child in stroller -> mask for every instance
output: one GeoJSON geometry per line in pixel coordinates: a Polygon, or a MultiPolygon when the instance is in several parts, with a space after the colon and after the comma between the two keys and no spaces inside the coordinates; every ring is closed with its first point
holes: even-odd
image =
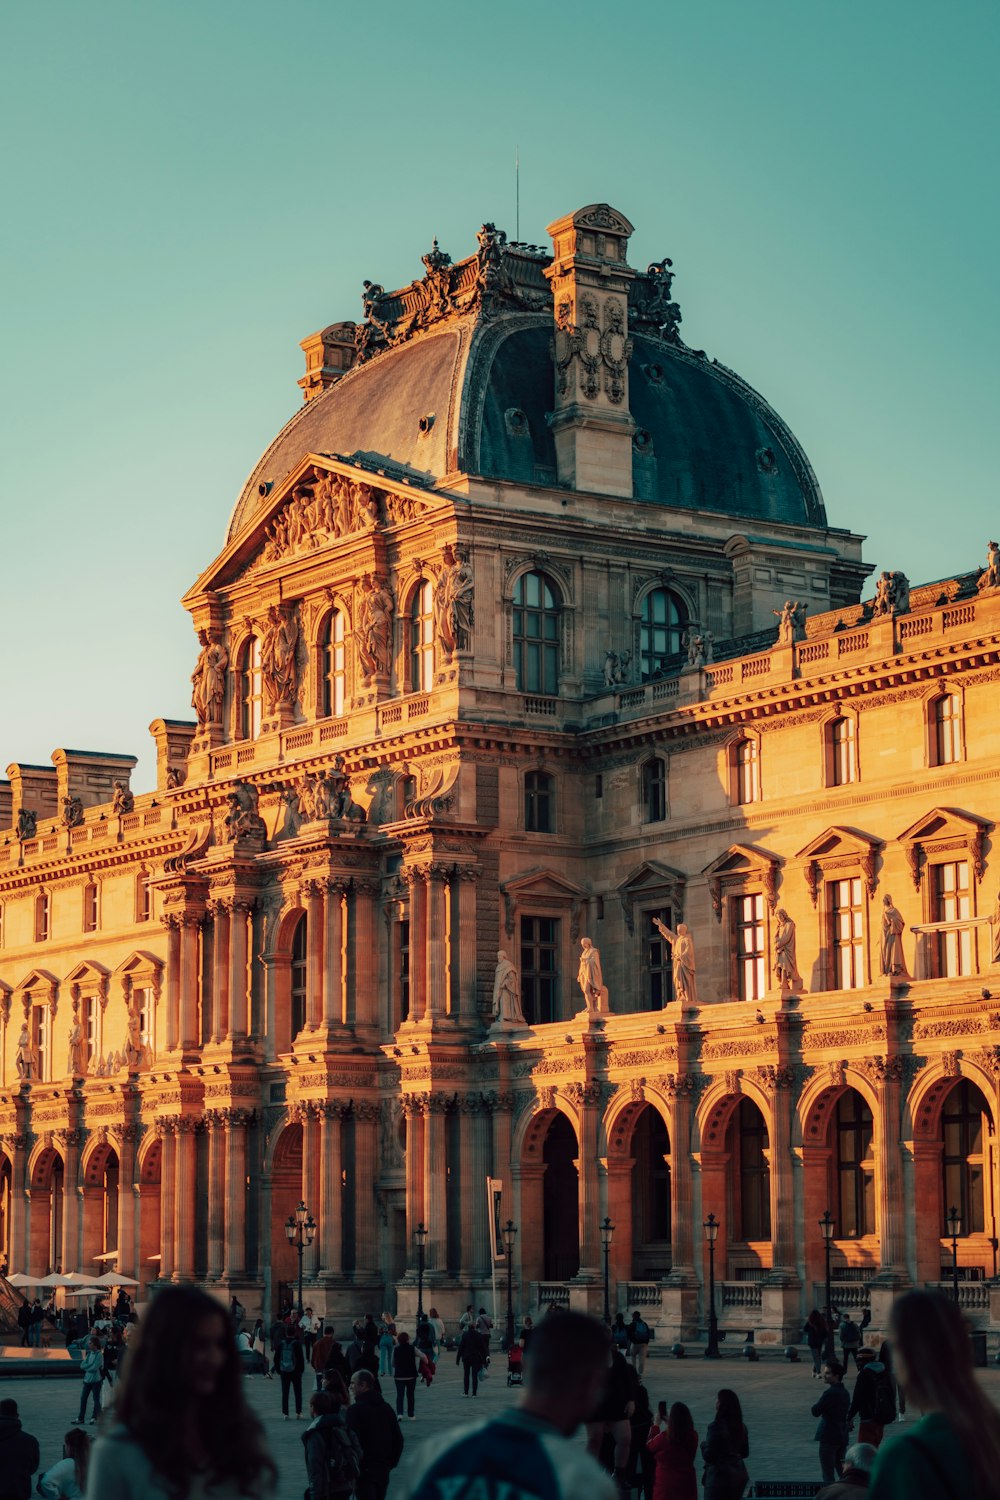
{"type": "Polygon", "coordinates": [[[508,1351],[507,1374],[507,1387],[523,1384],[523,1363],[524,1351],[519,1343],[514,1343],[508,1351]]]}

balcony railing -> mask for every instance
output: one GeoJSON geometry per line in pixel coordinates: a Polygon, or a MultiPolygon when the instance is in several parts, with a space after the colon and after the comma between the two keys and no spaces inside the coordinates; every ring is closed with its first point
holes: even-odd
{"type": "Polygon", "coordinates": [[[724,1313],[737,1310],[760,1311],[762,1304],[762,1283],[746,1281],[728,1281],[721,1283],[721,1305],[724,1313]]]}
{"type": "Polygon", "coordinates": [[[555,1283],[539,1282],[533,1284],[535,1293],[535,1304],[539,1309],[553,1305],[568,1309],[570,1304],[570,1296],[569,1287],[564,1283],[555,1283]]]}

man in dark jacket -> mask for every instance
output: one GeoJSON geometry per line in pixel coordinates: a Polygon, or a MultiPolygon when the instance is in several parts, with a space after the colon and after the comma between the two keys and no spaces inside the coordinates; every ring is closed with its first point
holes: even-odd
{"type": "Polygon", "coordinates": [[[639,1380],[634,1370],[618,1348],[609,1347],[607,1376],[602,1400],[596,1411],[586,1424],[588,1452],[601,1463],[606,1439],[610,1437],[613,1441],[613,1474],[619,1488],[624,1490],[632,1440],[631,1419],[635,1410],[639,1386],[639,1380]]]}
{"type": "Polygon", "coordinates": [[[273,1371],[280,1376],[283,1420],[288,1421],[289,1389],[294,1393],[296,1412],[296,1420],[300,1420],[302,1415],[302,1377],[305,1366],[302,1339],[286,1333],[284,1338],[274,1346],[273,1371]]]}
{"type": "Polygon", "coordinates": [[[22,1431],[16,1400],[8,1398],[0,1400],[0,1500],[27,1500],[32,1490],[31,1477],[39,1468],[40,1454],[37,1438],[22,1431]]]}
{"type": "Polygon", "coordinates": [[[481,1336],[471,1327],[462,1332],[456,1355],[456,1364],[461,1364],[463,1368],[464,1396],[469,1397],[470,1376],[472,1387],[472,1396],[477,1396],[479,1379],[484,1362],[483,1346],[481,1336]]]}
{"type": "Polygon", "coordinates": [[[361,1470],[355,1489],[356,1500],[385,1500],[391,1472],[398,1464],[403,1450],[404,1441],[399,1422],[392,1408],[378,1393],[374,1376],[368,1370],[358,1370],[352,1378],[350,1387],[353,1400],[346,1413],[347,1426],[359,1437],[362,1450],[361,1470]]]}
{"type": "Polygon", "coordinates": [[[848,1413],[850,1398],[843,1384],[844,1367],[834,1360],[825,1364],[822,1372],[825,1388],[819,1399],[812,1407],[812,1415],[820,1419],[816,1434],[823,1481],[829,1485],[842,1474],[848,1436],[848,1413]]]}
{"type": "Polygon", "coordinates": [[[29,1332],[31,1317],[31,1309],[29,1303],[25,1300],[19,1305],[17,1317],[18,1325],[21,1331],[21,1346],[26,1348],[29,1344],[29,1332]]]}
{"type": "Polygon", "coordinates": [[[858,1351],[857,1359],[859,1370],[848,1415],[851,1423],[856,1416],[859,1420],[858,1441],[878,1447],[882,1441],[884,1426],[893,1421],[896,1415],[894,1391],[892,1378],[884,1363],[876,1357],[874,1349],[864,1348],[858,1351]]]}

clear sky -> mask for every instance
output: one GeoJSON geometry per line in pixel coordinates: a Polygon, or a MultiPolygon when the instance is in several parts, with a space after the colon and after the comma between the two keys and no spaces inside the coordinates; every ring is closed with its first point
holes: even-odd
{"type": "Polygon", "coordinates": [[[739,371],[771,401],[801,440],[819,477],[831,522],[868,534],[868,559],[922,582],[980,564],[997,525],[997,90],[1000,14],[997,4],[916,0],[599,0],[348,4],[338,0],[55,0],[2,6],[0,116],[4,228],[0,240],[0,429],[4,469],[0,770],[14,759],[47,763],[55,746],[134,752],[142,758],[133,785],[152,786],[151,719],[188,716],[195,637],[177,599],[222,546],[230,511],[248,470],[300,401],[301,337],[339,318],[357,316],[365,276],[394,287],[412,279],[433,236],[458,260],[485,218],[514,232],[514,146],[521,147],[521,238],[543,242],[546,223],[590,201],[610,201],[634,222],[633,264],[672,255],[686,340],[739,371]]]}

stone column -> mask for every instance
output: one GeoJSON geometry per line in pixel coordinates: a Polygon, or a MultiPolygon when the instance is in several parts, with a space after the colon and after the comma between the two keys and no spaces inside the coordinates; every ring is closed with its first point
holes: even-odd
{"type": "Polygon", "coordinates": [[[83,1132],[78,1129],[68,1129],[59,1137],[64,1153],[62,1244],[61,1249],[61,1263],[64,1271],[79,1269],[81,1244],[81,1203],[80,1160],[83,1132]]]}
{"type": "Polygon", "coordinates": [[[223,1120],[219,1112],[211,1111],[205,1115],[205,1123],[208,1133],[208,1229],[207,1278],[215,1281],[222,1275],[225,1228],[223,1213],[224,1199],[224,1150],[225,1144],[223,1120]]]}
{"type": "Polygon", "coordinates": [[[427,954],[427,872],[422,868],[404,867],[402,874],[410,889],[410,948],[409,952],[410,994],[410,1021],[419,1021],[424,1018],[426,1006],[427,954]]]}
{"type": "Polygon", "coordinates": [[[157,1122],[157,1129],[161,1140],[160,1189],[160,1280],[172,1279],[174,1270],[174,1243],[176,1212],[176,1120],[170,1119],[157,1122]]]}
{"type": "MultiPolygon", "coordinates": [[[[224,1264],[224,1273],[227,1281],[238,1280],[246,1275],[247,1151],[247,1129],[252,1117],[249,1111],[231,1108],[224,1116],[226,1156],[226,1198],[224,1264]]],[[[264,1233],[269,1235],[269,1224],[264,1224],[264,1233]]]]}
{"type": "Polygon", "coordinates": [[[347,1019],[348,1023],[360,1028],[374,1039],[380,1034],[378,969],[378,956],[376,939],[375,901],[379,892],[379,884],[372,880],[359,880],[354,883],[352,935],[354,987],[347,1019]]]}
{"type": "Polygon", "coordinates": [[[314,1031],[319,1027],[322,1013],[323,951],[323,890],[317,881],[308,881],[305,888],[305,905],[307,921],[306,958],[306,984],[307,988],[305,1030],[314,1031]]]}
{"type": "Polygon", "coordinates": [[[794,1077],[788,1069],[779,1069],[771,1097],[772,1106],[771,1119],[768,1123],[771,1201],[772,1241],[772,1276],[779,1271],[789,1274],[797,1281],[792,1136],[792,1120],[794,1108],[794,1077]]]}
{"type": "Polygon", "coordinates": [[[253,900],[238,897],[233,904],[230,937],[230,1009],[228,1034],[231,1040],[245,1041],[250,1031],[249,1013],[248,924],[253,907],[253,900]]]}
{"type": "Polygon", "coordinates": [[[377,1275],[379,1230],[375,1192],[375,1184],[378,1173],[379,1157],[378,1145],[379,1109],[374,1101],[361,1101],[354,1105],[355,1126],[355,1276],[359,1281],[375,1279],[377,1275]]]}
{"type": "Polygon", "coordinates": [[[426,940],[426,998],[425,1017],[438,1020],[447,1013],[447,947],[448,943],[446,886],[448,867],[436,862],[429,867],[427,885],[426,940]]]}
{"type": "Polygon", "coordinates": [[[406,1122],[406,1154],[405,1158],[406,1192],[407,1267],[413,1265],[415,1253],[415,1233],[418,1224],[425,1220],[424,1192],[424,1122],[422,1104],[417,1096],[403,1096],[403,1106],[406,1122]]]}
{"type": "Polygon", "coordinates": [[[323,1026],[328,1031],[341,1025],[345,1016],[345,965],[343,911],[345,884],[343,880],[330,880],[327,885],[325,895],[325,908],[323,1017],[323,1026]]]}
{"type": "Polygon", "coordinates": [[[136,1144],[138,1137],[138,1126],[127,1122],[119,1133],[118,1147],[119,1159],[119,1181],[117,1227],[118,1260],[115,1264],[117,1271],[132,1277],[136,1276],[137,1251],[136,1240],[136,1199],[135,1190],[136,1144]]]}
{"type": "Polygon", "coordinates": [[[459,1114],[459,1178],[457,1190],[457,1201],[460,1224],[461,1257],[460,1278],[464,1284],[475,1280],[475,1255],[476,1245],[474,1221],[474,1205],[477,1192],[475,1126],[482,1109],[482,1101],[479,1095],[461,1096],[457,1102],[459,1114]]]}
{"type": "Polygon", "coordinates": [[[230,947],[232,902],[220,899],[213,904],[212,984],[212,1013],[210,1033],[211,1043],[218,1044],[229,1032],[230,991],[230,947]]]}
{"type": "Polygon", "coordinates": [[[480,874],[479,870],[460,865],[454,872],[450,887],[453,900],[458,895],[452,911],[452,964],[457,966],[457,1013],[462,1020],[474,1021],[478,1019],[477,966],[477,937],[476,884],[480,874]]]}
{"type": "MultiPolygon", "coordinates": [[[[610,1276],[612,1287],[623,1286],[631,1280],[633,1269],[632,1198],[632,1178],[633,1158],[619,1158],[608,1159],[606,1166],[607,1198],[606,1212],[616,1227],[610,1250],[610,1276]]],[[[612,1291],[612,1313],[616,1310],[612,1291]]],[[[624,1306],[624,1297],[618,1300],[624,1306]]]]}
{"type": "Polygon", "coordinates": [[[343,1267],[343,1208],[342,1105],[328,1101],[322,1107],[320,1122],[320,1195],[318,1212],[321,1274],[325,1276],[341,1275],[343,1267]]]}
{"type": "Polygon", "coordinates": [[[198,1005],[200,986],[200,951],[201,919],[195,911],[184,913],[182,920],[181,939],[179,1021],[178,1045],[185,1050],[196,1049],[200,1043],[198,1019],[198,1005]]]}
{"type": "Polygon", "coordinates": [[[446,1120],[447,1098],[442,1094],[431,1093],[426,1099],[424,1125],[424,1222],[429,1232],[426,1244],[426,1266],[428,1273],[444,1273],[447,1264],[448,1225],[447,1221],[448,1209],[446,1158],[446,1120]]]}
{"type": "Polygon", "coordinates": [[[693,1228],[694,1222],[694,1198],[692,1160],[691,1156],[693,1103],[691,1092],[678,1087],[673,1097],[670,1133],[670,1166],[672,1261],[671,1277],[675,1279],[682,1275],[693,1277],[695,1265],[693,1228]]]}
{"type": "Polygon", "coordinates": [[[602,1269],[602,1253],[600,1237],[601,1205],[598,1148],[598,1134],[600,1118],[601,1085],[592,1081],[581,1087],[577,1096],[579,1112],[578,1134],[579,1138],[578,1177],[580,1263],[580,1274],[596,1276],[602,1269]]]}
{"type": "Polygon", "coordinates": [[[173,1280],[178,1281],[191,1281],[194,1274],[194,1232],[197,1185],[196,1174],[196,1147],[195,1134],[199,1122],[192,1116],[180,1116],[176,1122],[174,1228],[174,1259],[173,1280]]]}
{"type": "Polygon", "coordinates": [[[900,1283],[908,1280],[906,1268],[905,1210],[901,1137],[901,1083],[904,1076],[905,1060],[901,1057],[894,1057],[887,1060],[876,1076],[877,1101],[876,1122],[876,1158],[881,1170],[876,1169],[877,1224],[880,1246],[880,1274],[891,1273],[900,1283]]]}
{"type": "MultiPolygon", "coordinates": [[[[320,1185],[321,1169],[320,1146],[320,1118],[315,1105],[311,1104],[302,1117],[303,1140],[302,1147],[302,1197],[315,1220],[320,1208],[320,1185]]],[[[310,1246],[305,1247],[303,1263],[306,1278],[314,1279],[318,1268],[320,1248],[317,1235],[310,1246]]]]}
{"type": "Polygon", "coordinates": [[[172,913],[164,916],[163,921],[167,931],[166,1004],[165,1050],[170,1053],[178,1046],[180,1021],[181,957],[181,917],[177,914],[172,913]]]}
{"type": "Polygon", "coordinates": [[[27,1273],[29,1269],[28,1228],[30,1199],[27,1190],[26,1176],[27,1154],[27,1139],[24,1133],[17,1133],[4,1140],[11,1159],[10,1230],[10,1259],[9,1270],[27,1273]]]}

